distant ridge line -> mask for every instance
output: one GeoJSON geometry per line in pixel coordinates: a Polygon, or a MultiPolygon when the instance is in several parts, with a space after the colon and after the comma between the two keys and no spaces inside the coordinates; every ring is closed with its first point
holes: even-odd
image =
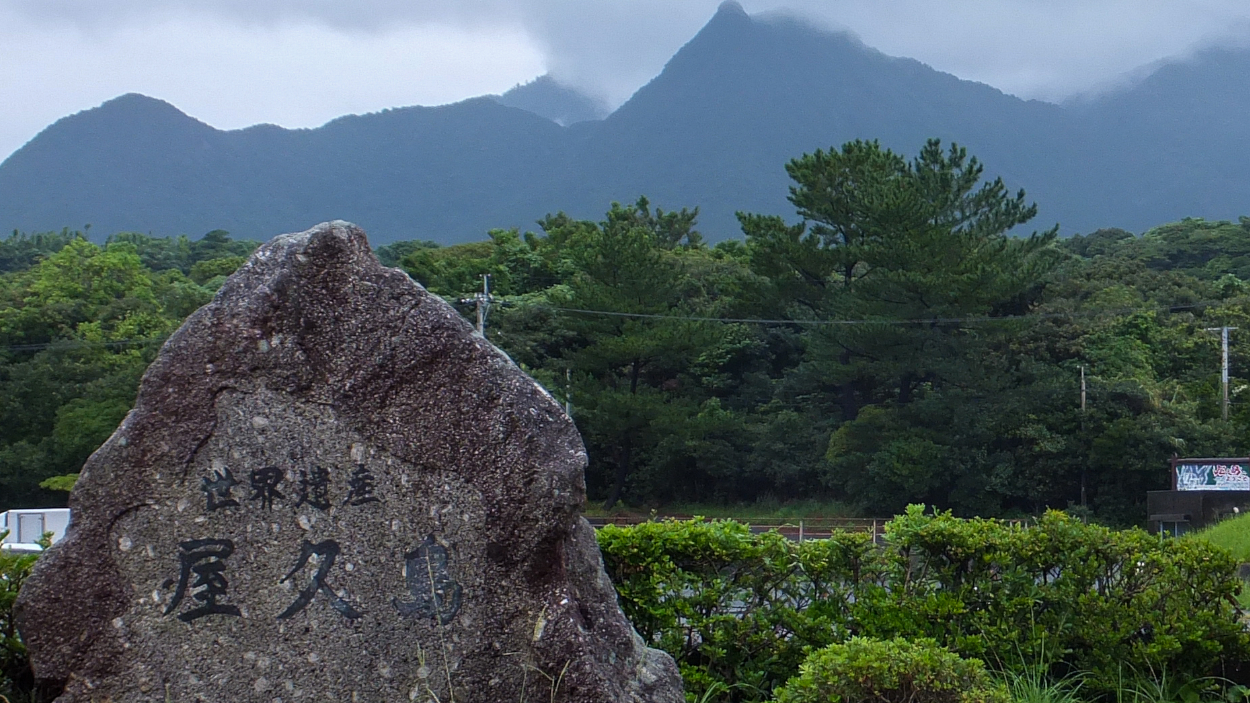
{"type": "Polygon", "coordinates": [[[491,228],[531,229],[542,216],[561,210],[579,219],[598,219],[613,201],[633,202],[640,194],[667,208],[700,207],[700,228],[711,242],[740,237],[736,211],[793,216],[784,164],[790,159],[857,139],[875,139],[900,154],[913,155],[930,137],[963,144],[1012,189],[1023,188],[1039,206],[1042,227],[1058,222],[1064,235],[1114,226],[1136,232],[1191,216],[1235,221],[1250,201],[1250,121],[1235,118],[1250,111],[1250,50],[1207,51],[1191,61],[1166,65],[1131,87],[1073,107],[1021,100],[986,85],[959,79],[911,59],[890,57],[846,35],[791,19],[751,17],[737,3],[724,3],[707,25],[672,57],[662,72],[610,115],[593,99],[546,76],[507,92],[436,107],[408,107],[335,119],[316,129],[291,130],[270,126],[222,132],[162,101],[130,93],[56,121],[0,164],[0,231],[55,231],[90,221],[94,238],[121,231],[195,235],[221,228],[240,238],[263,239],[317,222],[346,218],[367,230],[375,244],[419,238],[446,244],[482,240],[491,228]]]}

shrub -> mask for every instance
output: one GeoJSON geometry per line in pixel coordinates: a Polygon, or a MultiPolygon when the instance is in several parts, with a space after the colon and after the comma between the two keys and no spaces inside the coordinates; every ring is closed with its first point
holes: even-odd
{"type": "Polygon", "coordinates": [[[1250,639],[1238,620],[1236,563],[1226,551],[1198,542],[1163,540],[1137,529],[1117,531],[1080,522],[1058,512],[1048,512],[1032,527],[1011,526],[988,520],[961,520],[946,514],[926,515],[915,505],[888,525],[886,558],[905,562],[911,576],[895,586],[900,605],[918,615],[909,634],[930,636],[962,653],[1009,665],[1042,659],[1048,649],[1053,654],[1055,675],[1085,671],[1090,688],[1112,691],[1124,668],[1165,673],[1185,679],[1217,674],[1250,656],[1250,639]]]}
{"type": "MultiPolygon", "coordinates": [[[[0,550],[0,694],[12,697],[18,691],[28,692],[33,683],[25,648],[18,635],[13,617],[13,607],[21,586],[33,567],[38,554],[20,554],[0,550]]],[[[50,542],[46,534],[41,543],[46,548],[50,542]]],[[[0,531],[1,539],[8,531],[0,531]]]]}
{"type": "Polygon", "coordinates": [[[1008,692],[988,677],[981,661],[974,659],[964,659],[930,639],[910,641],[900,638],[883,640],[855,637],[842,644],[834,644],[815,652],[804,661],[798,675],[777,691],[777,703],[857,703],[869,701],[884,703],[1010,703],[1008,692]]]}
{"type": "Polygon", "coordinates": [[[599,541],[625,613],[648,644],[670,652],[678,662],[687,690],[698,693],[732,686],[732,695],[752,699],[766,695],[795,672],[805,656],[803,649],[811,640],[832,642],[833,632],[823,639],[802,614],[804,579],[794,577],[798,568],[792,544],[777,533],[754,534],[743,524],[728,521],[652,522],[626,528],[608,526],[599,531],[599,541]],[[802,627],[809,633],[805,638],[789,636],[802,627]]]}
{"type": "Polygon", "coordinates": [[[828,539],[796,544],[775,533],[754,534],[745,526],[727,522],[654,522],[628,528],[608,527],[598,533],[606,567],[618,589],[622,608],[648,643],[672,653],[682,670],[688,690],[697,697],[715,687],[733,701],[764,700],[797,672],[806,652],[855,637],[931,639],[965,657],[975,657],[1006,671],[1038,666],[1052,680],[1082,671],[1085,689],[1095,694],[1115,690],[1123,670],[1154,672],[1182,680],[1225,674],[1250,656],[1250,637],[1237,621],[1235,563],[1229,554],[1202,541],[1160,540],[1137,529],[1120,532],[1083,523],[1055,511],[1030,526],[926,514],[916,505],[887,525],[885,545],[874,545],[868,535],[836,532],[828,539]]]}

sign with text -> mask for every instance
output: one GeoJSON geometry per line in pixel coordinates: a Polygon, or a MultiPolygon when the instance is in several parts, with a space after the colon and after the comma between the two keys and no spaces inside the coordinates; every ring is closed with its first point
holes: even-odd
{"type": "Polygon", "coordinates": [[[1174,463],[1175,487],[1177,491],[1250,491],[1250,460],[1236,459],[1200,459],[1196,460],[1179,460],[1174,463]]]}

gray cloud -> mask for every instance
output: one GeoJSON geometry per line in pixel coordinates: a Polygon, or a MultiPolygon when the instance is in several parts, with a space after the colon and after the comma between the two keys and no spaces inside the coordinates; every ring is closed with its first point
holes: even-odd
{"type": "MultiPolygon", "coordinates": [[[[262,121],[307,127],[334,116],[330,111],[357,112],[404,104],[433,104],[500,90],[548,70],[560,79],[618,105],[647,80],[716,12],[717,0],[157,0],[0,0],[0,36],[7,48],[0,69],[0,125],[0,154],[5,154],[38,128],[53,118],[129,90],[153,93],[216,125],[228,127],[262,121]],[[318,58],[307,41],[333,47],[318,58]],[[219,51],[214,65],[210,38],[233,53],[219,51]]],[[[981,81],[1020,96],[1056,100],[1109,85],[1134,68],[1210,44],[1234,42],[1250,25],[1250,5],[1238,0],[742,0],[749,13],[785,12],[810,18],[815,24],[855,32],[865,43],[890,54],[912,57],[964,78],[981,81]]]]}
{"type": "Polygon", "coordinates": [[[1203,46],[1238,42],[1250,19],[1250,6],[1240,0],[1019,0],[987,3],[979,0],[946,0],[940,4],[923,0],[898,0],[888,3],[854,0],[823,2],[800,0],[799,8],[824,21],[854,30],[866,43],[890,54],[911,56],[963,78],[978,80],[1023,97],[1055,101],[1116,82],[1122,74],[1165,57],[1184,56],[1203,46]]]}
{"type": "MultiPolygon", "coordinates": [[[[994,0],[743,0],[748,12],[789,11],[830,27],[854,31],[869,45],[891,54],[911,56],[959,76],[982,81],[1022,96],[1054,100],[1095,88],[1136,67],[1167,56],[1183,54],[1208,43],[1232,41],[1250,25],[1250,7],[1242,0],[994,0]]],[[[522,27],[545,53],[550,67],[559,77],[619,102],[650,77],[715,12],[716,0],[320,0],[3,0],[10,8],[32,20],[51,25],[71,24],[87,28],[182,16],[213,16],[244,26],[280,26],[291,23],[317,23],[343,31],[388,33],[403,25],[452,25],[476,32],[522,27]]]]}

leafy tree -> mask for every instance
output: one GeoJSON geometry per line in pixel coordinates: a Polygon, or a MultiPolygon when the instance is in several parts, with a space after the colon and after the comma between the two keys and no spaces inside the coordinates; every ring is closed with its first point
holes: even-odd
{"type": "MultiPolygon", "coordinates": [[[[1145,491],[1167,486],[1166,461],[1171,454],[1240,455],[1250,452],[1245,350],[1250,328],[1250,272],[1242,272],[1241,252],[1250,252],[1250,224],[1191,219],[1154,228],[1141,236],[1110,228],[1058,243],[1052,231],[1015,237],[1037,209],[984,172],[963,149],[933,142],[911,159],[864,141],[806,155],[788,164],[798,222],[767,214],[739,214],[745,237],[708,247],[696,227],[698,210],[663,211],[645,199],[613,205],[600,222],[549,214],[536,231],[492,230],[487,241],[447,247],[412,241],[381,248],[379,254],[473,317],[472,297],[489,275],[494,301],[485,334],[570,408],[591,454],[587,487],[596,500],[645,506],[685,501],[823,498],[877,516],[920,500],[965,515],[1016,515],[1074,506],[1105,521],[1140,522],[1145,491]],[[1205,328],[1233,325],[1231,419],[1221,418],[1218,338],[1205,328]],[[1088,385],[1086,410],[1077,402],[1082,369],[1088,385]]],[[[62,500],[45,479],[72,474],[129,409],[138,380],[161,340],[212,293],[254,247],[217,230],[198,241],[122,232],[100,248],[67,231],[0,240],[0,304],[0,492],[11,506],[62,500]]]]}
{"type": "Polygon", "coordinates": [[[482,276],[494,273],[490,263],[492,248],[490,241],[437,248],[416,248],[402,259],[402,267],[416,280],[432,292],[452,299],[481,290],[482,276]]]}
{"type": "Polygon", "coordinates": [[[702,246],[693,228],[694,215],[685,211],[677,214],[651,213],[645,197],[630,207],[614,204],[602,223],[575,222],[563,216],[547,217],[542,223],[548,236],[568,242],[577,271],[568,283],[567,307],[616,314],[585,316],[573,312],[564,323],[581,339],[578,347],[565,352],[565,360],[580,382],[580,419],[602,462],[613,467],[606,503],[609,508],[621,499],[628,479],[647,447],[661,443],[699,404],[680,397],[681,377],[704,348],[715,342],[716,332],[709,324],[664,318],[687,315],[697,310],[699,295],[685,274],[683,260],[674,250],[702,246]]]}
{"type": "Polygon", "coordinates": [[[7,238],[0,241],[0,273],[8,273],[23,270],[32,266],[40,259],[59,250],[71,242],[86,238],[84,233],[66,228],[59,232],[50,232],[27,234],[15,231],[7,238]]]}
{"type": "Polygon", "coordinates": [[[375,253],[383,265],[391,267],[401,266],[403,260],[406,256],[419,249],[430,248],[437,248],[441,246],[432,241],[419,241],[410,240],[396,242],[389,245],[382,246],[375,249],[375,253]]]}
{"type": "Polygon", "coordinates": [[[977,363],[999,335],[983,325],[974,330],[960,320],[1018,315],[1033,309],[1043,297],[1045,277],[1061,260],[1054,248],[1055,230],[1017,239],[1009,233],[1037,213],[1022,191],[1011,196],[1001,180],[982,182],[982,165],[955,144],[946,151],[932,139],[911,162],[873,142],[850,142],[840,150],[818,151],[794,160],[786,167],[795,183],[789,196],[804,221],[793,226],[776,217],[740,214],[754,271],[773,282],[771,293],[775,313],[797,319],[847,320],[846,324],[823,325],[809,330],[803,363],[792,375],[811,379],[843,421],[829,445],[830,482],[869,506],[898,508],[908,500],[927,500],[947,505],[955,494],[973,495],[993,471],[994,461],[978,461],[956,442],[983,436],[984,432],[951,427],[951,405],[973,402],[974,407],[1011,386],[1010,365],[977,363]],[[912,413],[908,406],[924,400],[924,409],[912,413]]]}
{"type": "Polygon", "coordinates": [[[131,407],[139,379],[160,342],[181,323],[183,317],[208,300],[210,294],[173,269],[156,275],[144,265],[133,243],[116,241],[103,248],[77,237],[30,268],[5,276],[0,307],[0,338],[4,346],[0,363],[0,487],[8,505],[57,504],[65,498],[39,485],[47,478],[76,472],[84,460],[112,433],[131,407]]]}
{"type": "Polygon", "coordinates": [[[109,237],[105,244],[124,243],[132,245],[145,267],[153,271],[176,270],[188,276],[195,264],[216,259],[229,259],[248,256],[259,246],[259,242],[244,240],[233,240],[225,230],[213,230],[198,240],[192,240],[184,235],[168,238],[151,236],[133,232],[118,233],[109,237]]]}
{"type": "Polygon", "coordinates": [[[963,330],[946,319],[1026,312],[1039,295],[1041,278],[1057,259],[1050,252],[1055,230],[1021,239],[1009,237],[1007,232],[1036,215],[1036,206],[1026,204],[1023,190],[1011,197],[1001,180],[981,184],[983,167],[957,145],[944,152],[939,142],[932,139],[911,163],[873,142],[850,142],[839,151],[818,151],[791,162],[786,168],[796,183],[789,196],[805,223],[789,227],[776,218],[740,217],[760,273],[791,280],[789,310],[796,304],[820,317],[861,321],[919,321],[918,325],[866,324],[825,327],[818,335],[823,373],[838,385],[843,420],[854,421],[860,408],[888,385],[899,403],[909,403],[920,385],[938,380],[943,371],[937,361],[950,355],[963,330]]]}
{"type": "Polygon", "coordinates": [[[1065,242],[1065,247],[1085,258],[1106,257],[1142,262],[1151,269],[1162,271],[1181,271],[1200,279],[1215,280],[1229,275],[1240,281],[1250,280],[1250,218],[1242,217],[1237,223],[1190,217],[1181,221],[1156,227],[1137,237],[1126,231],[1114,228],[1098,230],[1086,236],[1077,235],[1065,242]]]}
{"type": "Polygon", "coordinates": [[[216,258],[198,261],[192,265],[189,276],[191,280],[200,285],[205,285],[211,280],[219,277],[223,279],[231,274],[246,262],[247,256],[227,256],[220,258],[216,258]]]}

